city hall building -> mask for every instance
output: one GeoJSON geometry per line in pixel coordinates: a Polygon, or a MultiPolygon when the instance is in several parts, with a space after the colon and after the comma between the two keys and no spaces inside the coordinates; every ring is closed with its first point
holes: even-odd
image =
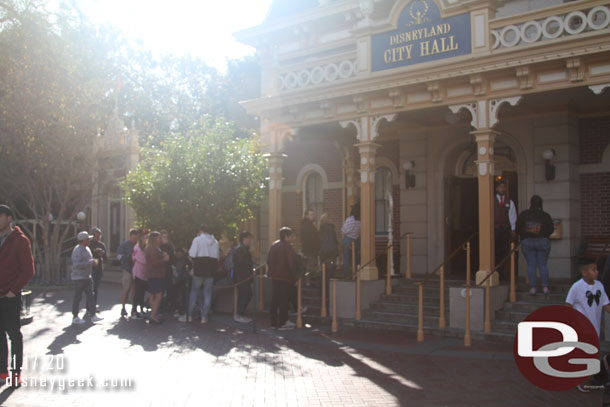
{"type": "MultiPolygon", "coordinates": [[[[551,280],[575,280],[575,259],[587,237],[610,236],[610,2],[595,0],[397,0],[274,0],[264,24],[237,33],[237,39],[256,48],[262,63],[262,97],[242,102],[248,112],[261,118],[261,132],[269,164],[269,194],[261,218],[262,251],[275,239],[281,226],[290,226],[298,230],[305,208],[313,208],[318,216],[325,211],[339,231],[352,203],[361,203],[361,264],[366,264],[379,254],[383,256],[391,227],[394,241],[411,232],[411,267],[415,276],[429,272],[473,235],[473,268],[478,280],[494,269],[494,180],[504,179],[519,213],[528,208],[531,195],[540,195],[555,224],[549,263],[551,280]]],[[[445,273],[453,279],[465,279],[465,256],[463,252],[446,265],[445,273]]],[[[406,273],[406,243],[396,243],[394,274],[406,273]]],[[[384,268],[377,259],[362,271],[363,280],[383,278],[384,268]]],[[[520,254],[519,276],[527,272],[520,254]]]]}

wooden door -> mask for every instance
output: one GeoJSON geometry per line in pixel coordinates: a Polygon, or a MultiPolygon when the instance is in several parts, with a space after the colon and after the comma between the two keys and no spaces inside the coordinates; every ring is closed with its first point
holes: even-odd
{"type": "MultiPolygon", "coordinates": [[[[451,254],[454,250],[464,244],[465,240],[478,231],[478,178],[448,177],[445,183],[445,258],[451,254]]],[[[457,277],[465,277],[466,263],[466,251],[460,250],[447,265],[447,274],[457,277]]],[[[474,238],[471,242],[471,271],[474,273],[478,268],[478,238],[474,238]]]]}

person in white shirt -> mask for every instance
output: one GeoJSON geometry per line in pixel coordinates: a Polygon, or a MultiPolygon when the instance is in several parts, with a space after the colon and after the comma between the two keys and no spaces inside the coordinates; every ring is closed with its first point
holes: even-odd
{"type": "Polygon", "coordinates": [[[598,335],[600,335],[600,331],[602,315],[602,310],[610,313],[610,301],[601,282],[597,280],[599,274],[596,262],[592,260],[582,260],[580,267],[582,278],[573,284],[568,293],[566,300],[566,304],[581,312],[592,324],[595,328],[598,335]]]}
{"type": "Polygon", "coordinates": [[[356,262],[359,262],[360,250],[360,236],[361,232],[360,211],[360,205],[357,203],[352,206],[350,216],[345,221],[342,227],[341,231],[343,235],[342,244],[342,254],[343,258],[342,273],[342,279],[351,276],[352,264],[352,243],[355,243],[355,253],[356,262]]]}
{"type": "Polygon", "coordinates": [[[201,323],[207,323],[212,301],[212,294],[214,274],[218,268],[219,254],[219,246],[218,242],[211,233],[210,228],[206,225],[201,225],[198,237],[195,237],[189,250],[189,257],[193,260],[192,282],[187,313],[179,318],[179,321],[184,322],[190,321],[196,300],[198,300],[201,313],[201,323]]]}
{"type": "MultiPolygon", "coordinates": [[[[599,274],[596,261],[585,259],[580,262],[580,270],[582,278],[573,284],[568,293],[566,300],[566,305],[574,308],[586,317],[594,327],[599,338],[601,329],[602,310],[610,313],[610,301],[601,282],[597,280],[599,274]]],[[[585,384],[577,386],[580,392],[589,392],[590,385],[585,384]]],[[[601,372],[594,376],[591,384],[599,383],[601,376],[601,372]]]]}
{"type": "MultiPolygon", "coordinates": [[[[516,237],[516,230],[517,214],[516,207],[514,203],[507,194],[506,184],[504,180],[499,180],[496,184],[496,193],[494,203],[494,227],[495,249],[495,261],[497,265],[509,255],[511,240],[516,237]]],[[[505,263],[498,271],[502,280],[506,281],[509,277],[504,273],[507,268],[505,263]]]]}

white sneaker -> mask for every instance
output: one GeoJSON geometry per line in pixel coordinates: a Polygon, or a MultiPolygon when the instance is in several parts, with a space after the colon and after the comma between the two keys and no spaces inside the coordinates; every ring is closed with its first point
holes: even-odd
{"type": "Polygon", "coordinates": [[[74,317],[72,323],[74,325],[80,325],[85,323],[85,321],[77,316],[78,317],[74,317]]]}
{"type": "Polygon", "coordinates": [[[103,320],[103,318],[96,315],[93,315],[90,319],[91,322],[93,323],[98,322],[103,320]]]}
{"type": "Polygon", "coordinates": [[[202,324],[206,324],[208,322],[208,318],[206,317],[201,317],[201,319],[200,323],[202,324]]]}
{"type": "Polygon", "coordinates": [[[285,324],[278,328],[280,330],[290,330],[295,329],[296,325],[296,324],[290,321],[286,321],[285,324]]]}
{"type": "Polygon", "coordinates": [[[234,321],[241,323],[248,323],[252,322],[252,319],[248,317],[240,315],[235,315],[234,317],[234,321]]]}
{"type": "Polygon", "coordinates": [[[179,322],[188,322],[188,318],[186,314],[181,316],[178,319],[179,322]]]}

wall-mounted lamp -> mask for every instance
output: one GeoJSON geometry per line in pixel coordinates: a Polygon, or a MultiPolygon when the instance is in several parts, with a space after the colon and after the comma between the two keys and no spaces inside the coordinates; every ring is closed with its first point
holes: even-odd
{"type": "Polygon", "coordinates": [[[548,150],[543,151],[542,156],[543,160],[545,160],[545,178],[548,182],[555,179],[555,167],[551,162],[551,160],[553,160],[555,156],[555,150],[551,149],[546,149],[548,150]]]}
{"type": "Polygon", "coordinates": [[[403,168],[405,172],[405,188],[407,189],[415,187],[416,183],[415,175],[411,172],[415,166],[415,165],[414,161],[407,161],[403,163],[403,168]]]}

